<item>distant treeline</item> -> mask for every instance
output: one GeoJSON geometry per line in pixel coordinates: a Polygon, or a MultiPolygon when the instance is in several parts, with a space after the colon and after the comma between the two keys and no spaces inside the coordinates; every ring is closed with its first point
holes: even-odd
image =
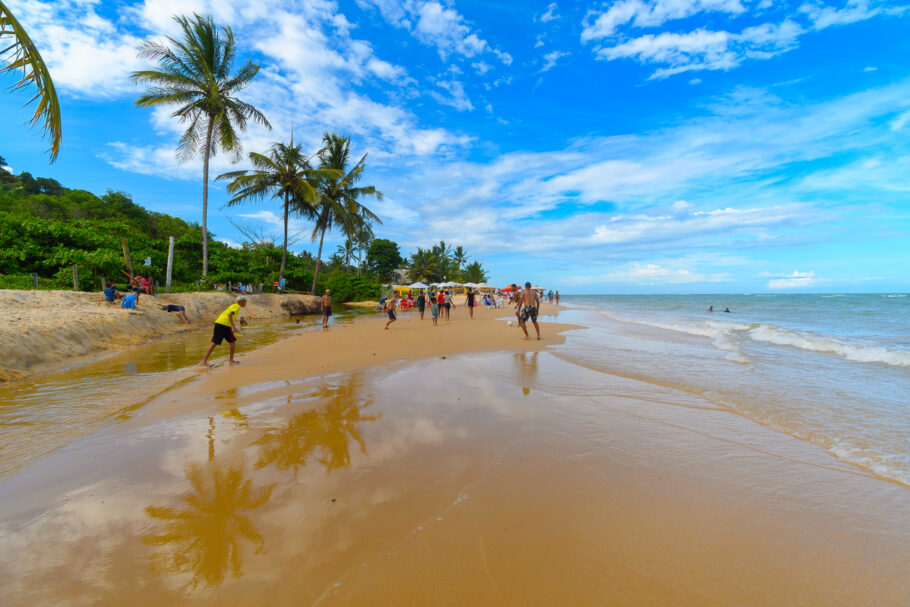
{"type": "MultiPolygon", "coordinates": [[[[66,188],[54,179],[36,178],[26,172],[14,175],[4,168],[5,161],[0,156],[0,288],[33,288],[33,272],[39,276],[39,289],[73,289],[73,265],[77,268],[80,290],[99,290],[104,279],[122,286],[126,280],[122,239],[127,238],[134,272],[138,274],[150,274],[164,287],[169,237],[175,236],[172,291],[186,291],[200,289],[207,290],[219,283],[262,283],[268,288],[277,280],[282,253],[281,247],[267,240],[232,248],[209,235],[209,274],[205,282],[200,282],[202,271],[202,231],[200,226],[169,215],[149,211],[133,202],[129,193],[110,191],[100,197],[88,191],[66,188]]],[[[330,287],[337,301],[368,299],[379,295],[379,286],[373,279],[383,278],[384,268],[370,268],[369,277],[357,275],[356,268],[351,270],[350,259],[337,253],[323,263],[327,272],[320,273],[317,292],[330,287]]],[[[285,273],[288,290],[310,291],[316,260],[309,252],[297,254],[289,253],[285,273]]],[[[369,253],[363,269],[369,268],[369,253]]]]}

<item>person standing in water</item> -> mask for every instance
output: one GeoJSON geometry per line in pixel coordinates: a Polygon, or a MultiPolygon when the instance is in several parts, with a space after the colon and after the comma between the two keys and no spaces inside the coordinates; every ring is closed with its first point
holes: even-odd
{"type": "Polygon", "coordinates": [[[555,301],[556,305],[559,305],[559,301],[560,297],[558,290],[556,290],[555,295],[555,301]]]}
{"type": "Polygon", "coordinates": [[[540,340],[540,330],[537,320],[538,312],[539,298],[536,291],[531,288],[531,282],[525,282],[525,288],[518,299],[518,322],[525,335],[524,340],[529,340],[529,334],[525,323],[530,319],[534,326],[537,333],[537,340],[540,340]]]}
{"type": "Polygon", "coordinates": [[[332,315],[332,302],[330,294],[330,290],[327,289],[324,294],[322,298],[321,304],[322,308],[322,327],[327,328],[329,319],[332,315]]]}
{"type": "Polygon", "coordinates": [[[247,300],[245,296],[241,296],[236,299],[234,304],[231,305],[220,314],[215,322],[212,339],[212,342],[207,350],[203,359],[199,365],[203,367],[212,367],[208,360],[215,347],[219,345],[226,339],[229,343],[230,352],[229,361],[231,365],[240,363],[234,360],[235,344],[239,331],[234,323],[234,319],[247,304],[247,300]]]}

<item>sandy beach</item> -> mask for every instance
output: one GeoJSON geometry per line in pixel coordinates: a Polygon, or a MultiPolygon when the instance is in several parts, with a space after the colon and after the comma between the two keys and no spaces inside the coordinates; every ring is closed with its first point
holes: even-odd
{"type": "Polygon", "coordinates": [[[543,341],[522,341],[520,330],[505,323],[511,311],[479,310],[471,322],[461,306],[437,328],[407,312],[386,332],[379,314],[322,330],[307,328],[260,349],[246,349],[241,335],[239,366],[181,370],[164,390],[130,409],[112,408],[107,423],[0,477],[0,598],[4,604],[373,605],[377,604],[542,605],[902,605],[910,602],[910,502],[907,488],[836,459],[822,449],[750,421],[693,393],[587,369],[557,356],[585,328],[560,321],[560,309],[544,305],[543,341]]]}

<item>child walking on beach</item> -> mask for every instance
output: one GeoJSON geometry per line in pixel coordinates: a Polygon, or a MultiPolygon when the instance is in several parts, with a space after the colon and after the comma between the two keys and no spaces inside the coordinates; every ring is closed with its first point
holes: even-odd
{"type": "Polygon", "coordinates": [[[219,345],[226,339],[229,343],[230,355],[228,360],[231,365],[240,363],[234,360],[235,344],[239,331],[234,323],[234,319],[247,304],[247,300],[245,296],[240,296],[216,319],[213,332],[212,341],[203,359],[199,365],[203,367],[212,367],[208,360],[215,347],[219,345]]]}
{"type": "Polygon", "coordinates": [[[437,324],[439,309],[439,305],[433,297],[432,302],[431,311],[432,319],[432,323],[435,327],[437,324]]]}

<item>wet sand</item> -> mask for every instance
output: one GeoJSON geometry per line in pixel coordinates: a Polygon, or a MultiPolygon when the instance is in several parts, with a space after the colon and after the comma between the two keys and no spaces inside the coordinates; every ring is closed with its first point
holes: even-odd
{"type": "MultiPolygon", "coordinates": [[[[0,604],[399,605],[905,605],[910,603],[910,491],[832,458],[821,449],[760,426],[692,394],[592,371],[558,359],[541,344],[520,342],[518,331],[493,318],[470,327],[464,318],[436,329],[411,321],[388,333],[374,320],[289,339],[244,356],[241,367],[214,369],[153,399],[131,417],[86,435],[0,484],[0,604]],[[327,353],[362,334],[361,354],[314,356],[313,341],[327,353]]],[[[549,346],[562,339],[548,332],[549,346]]]]}

